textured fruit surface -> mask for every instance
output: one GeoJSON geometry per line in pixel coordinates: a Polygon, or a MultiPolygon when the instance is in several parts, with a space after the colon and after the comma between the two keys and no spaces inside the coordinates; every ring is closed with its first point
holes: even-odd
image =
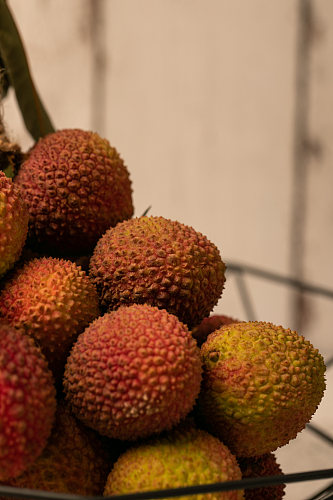
{"type": "MultiPolygon", "coordinates": [[[[241,473],[235,457],[230,452],[219,440],[206,432],[192,427],[182,428],[128,450],[118,459],[108,477],[104,492],[105,496],[112,495],[204,484],[241,479],[241,473]]],[[[244,498],[242,490],[235,491],[176,497],[185,499],[240,500],[244,498]]]]}
{"type": "Polygon", "coordinates": [[[240,322],[240,321],[229,316],[223,315],[219,315],[215,314],[203,319],[201,323],[195,327],[191,331],[192,335],[197,341],[198,345],[201,346],[206,340],[209,334],[221,327],[228,324],[236,323],[240,322]]]}
{"type": "Polygon", "coordinates": [[[245,322],[225,326],[211,334],[201,348],[204,369],[202,389],[199,398],[199,413],[205,425],[227,445],[236,456],[256,456],[271,452],[287,443],[303,429],[314,413],[322,398],[325,387],[325,366],[322,356],[311,344],[296,332],[265,322],[245,322]]]}
{"type": "Polygon", "coordinates": [[[75,414],[86,424],[106,436],[117,439],[130,440],[148,436],[174,426],[191,411],[200,388],[201,374],[201,365],[199,348],[186,327],[174,316],[163,310],[146,305],[135,305],[127,307],[122,307],[95,320],[78,338],[72,349],[66,365],[64,379],[64,390],[75,414]]]}
{"type": "Polygon", "coordinates": [[[42,452],[50,435],[56,407],[55,392],[52,375],[40,350],[28,336],[8,325],[0,322],[0,480],[5,481],[20,474],[32,464],[42,452]]]}
{"type": "Polygon", "coordinates": [[[57,409],[55,423],[48,444],[37,460],[20,476],[7,482],[8,485],[23,488],[36,489],[61,493],[68,493],[84,495],[101,495],[110,469],[108,459],[98,435],[78,422],[63,402],[59,402],[57,409]]]}
{"type": "Polygon", "coordinates": [[[225,279],[225,267],[218,250],[207,238],[190,227],[161,217],[141,217],[124,222],[107,231],[97,244],[90,265],[90,274],[97,286],[101,299],[102,305],[112,310],[123,304],[145,303],[165,309],[176,316],[189,327],[197,324],[208,315],[221,296],[225,279]]]}
{"type": "MultiPolygon", "coordinates": [[[[273,453],[269,453],[258,457],[243,458],[239,458],[238,461],[242,474],[242,478],[257,478],[269,476],[283,475],[282,471],[273,453]]],[[[272,487],[266,487],[250,489],[245,489],[245,500],[281,500],[285,493],[285,484],[279,484],[272,487]]]]}
{"type": "Polygon", "coordinates": [[[0,295],[0,316],[7,322],[16,327],[21,327],[36,340],[41,347],[55,376],[62,376],[65,361],[73,342],[89,323],[99,315],[98,296],[95,287],[85,272],[74,263],[66,260],[49,257],[31,260],[15,272],[11,279],[7,282],[0,295]]]}
{"type": "Polygon", "coordinates": [[[6,177],[4,173],[0,170],[0,277],[6,273],[9,269],[13,267],[14,263],[18,260],[27,237],[29,213],[26,205],[21,196],[20,190],[13,184],[12,180],[6,177]]]}
{"type": "Polygon", "coordinates": [[[48,135],[40,140],[31,151],[28,158],[22,165],[15,181],[21,188],[30,213],[29,238],[31,244],[41,250],[46,250],[52,255],[64,255],[68,253],[83,253],[92,249],[99,237],[111,226],[132,216],[133,212],[131,183],[127,169],[115,148],[111,147],[109,142],[95,133],[76,129],[64,129],[48,135]]]}

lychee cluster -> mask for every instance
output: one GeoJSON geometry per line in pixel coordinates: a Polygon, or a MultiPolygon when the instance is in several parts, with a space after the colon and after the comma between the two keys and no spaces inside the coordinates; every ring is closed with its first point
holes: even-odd
{"type": "MultiPolygon", "coordinates": [[[[224,288],[226,267],[219,250],[205,235],[180,222],[157,216],[133,217],[132,189],[128,170],[116,149],[95,133],[66,128],[40,139],[28,154],[13,183],[0,172],[0,274],[3,278],[0,288],[0,482],[15,486],[86,495],[109,495],[238,480],[282,473],[272,452],[298,435],[317,409],[325,389],[325,366],[322,356],[301,334],[268,322],[245,322],[226,315],[210,314],[220,299],[224,288]]],[[[219,500],[261,499],[280,500],[284,494],[283,486],[243,491],[241,487],[233,490],[211,492],[207,498],[219,500]]]]}

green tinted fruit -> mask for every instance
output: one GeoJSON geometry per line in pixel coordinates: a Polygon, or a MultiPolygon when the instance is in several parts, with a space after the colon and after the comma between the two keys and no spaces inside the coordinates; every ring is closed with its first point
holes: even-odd
{"type": "MultiPolygon", "coordinates": [[[[181,428],[130,449],[120,456],[108,477],[104,492],[105,496],[198,485],[241,479],[241,473],[235,457],[231,453],[228,448],[217,439],[206,432],[190,426],[186,428],[182,425],[181,428]]],[[[240,500],[244,498],[242,490],[177,497],[186,499],[235,500],[240,500]]]]}
{"type": "Polygon", "coordinates": [[[268,453],[287,443],[303,429],[314,413],[323,396],[325,385],[325,365],[322,357],[312,345],[294,331],[263,322],[244,322],[225,326],[211,334],[201,348],[202,359],[204,366],[203,384],[199,398],[198,410],[204,425],[225,442],[236,456],[255,456],[268,453]]]}

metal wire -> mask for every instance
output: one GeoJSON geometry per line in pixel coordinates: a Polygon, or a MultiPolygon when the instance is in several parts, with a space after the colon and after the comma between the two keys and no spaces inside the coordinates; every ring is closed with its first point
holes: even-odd
{"type": "Polygon", "coordinates": [[[333,290],[324,287],[318,286],[286,276],[273,272],[264,270],[257,267],[246,264],[242,264],[233,262],[227,262],[227,270],[230,271],[243,274],[246,273],[271,281],[284,284],[304,292],[306,292],[323,296],[333,299],[333,290]]]}
{"type": "Polygon", "coordinates": [[[306,427],[318,436],[324,440],[330,445],[333,446],[333,438],[327,433],[315,425],[311,423],[308,423],[306,427]]]}
{"type": "Polygon", "coordinates": [[[236,277],[236,281],[238,288],[239,293],[242,301],[246,316],[249,321],[255,321],[257,317],[255,313],[254,306],[253,301],[252,303],[251,295],[248,290],[246,282],[244,278],[244,271],[240,271],[242,272],[237,272],[236,277]]]}
{"type": "Polygon", "coordinates": [[[306,499],[309,500],[326,500],[333,499],[333,483],[330,484],[330,485],[319,492],[314,496],[310,498],[306,499]]]}
{"type": "Polygon", "coordinates": [[[252,489],[290,483],[319,480],[322,479],[333,478],[333,469],[324,469],[320,470],[297,473],[256,478],[248,478],[240,480],[227,481],[210,484],[199,485],[134,493],[101,497],[102,496],[86,496],[67,494],[51,493],[39,490],[35,490],[12,487],[0,486],[0,495],[9,497],[24,498],[37,498],[41,500],[99,500],[102,498],[105,500],[147,500],[159,498],[170,498],[187,495],[203,494],[207,493],[248,489],[252,489]]]}

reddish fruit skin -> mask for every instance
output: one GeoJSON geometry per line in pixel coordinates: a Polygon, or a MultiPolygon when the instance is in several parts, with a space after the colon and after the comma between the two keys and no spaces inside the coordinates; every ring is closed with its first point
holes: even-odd
{"type": "Polygon", "coordinates": [[[122,307],[95,320],[78,338],[67,361],[63,383],[66,396],[76,416],[101,434],[113,438],[125,440],[133,440],[151,435],[174,426],[189,413],[199,392],[201,379],[201,364],[199,350],[185,325],[167,311],[146,305],[135,305],[128,307],[122,307]]]}
{"type": "Polygon", "coordinates": [[[132,192],[128,171],[116,149],[110,146],[109,142],[95,133],[78,129],[64,129],[48,135],[38,141],[21,167],[15,179],[15,183],[22,188],[22,192],[29,209],[30,216],[29,237],[30,244],[40,251],[46,251],[51,255],[82,254],[91,250],[100,236],[110,227],[133,215],[132,192]]]}
{"type": "Polygon", "coordinates": [[[1,323],[0,328],[0,480],[5,481],[11,478],[16,477],[26,470],[42,452],[50,435],[56,409],[55,390],[52,375],[40,350],[28,336],[8,325],[1,323]]]}
{"type": "MultiPolygon", "coordinates": [[[[238,458],[238,462],[241,470],[243,479],[248,478],[258,478],[268,476],[283,475],[282,471],[273,453],[269,453],[258,457],[242,458],[238,458]]],[[[285,484],[279,484],[272,487],[264,487],[244,490],[245,494],[245,500],[281,500],[285,493],[285,484]]]]}
{"type": "Polygon", "coordinates": [[[0,170],[0,277],[6,273],[10,269],[11,269],[19,257],[26,240],[28,229],[28,223],[29,215],[28,208],[23,200],[21,193],[17,186],[0,170]]]}
{"type": "Polygon", "coordinates": [[[240,321],[229,316],[223,315],[211,315],[210,317],[204,318],[200,324],[193,328],[191,332],[193,337],[197,340],[198,345],[201,346],[206,340],[209,334],[221,327],[225,325],[235,323],[239,323],[240,321]]]}
{"type": "Polygon", "coordinates": [[[62,378],[66,358],[75,339],[99,314],[98,296],[95,287],[87,275],[81,268],[71,261],[49,257],[30,260],[21,268],[17,269],[0,294],[0,316],[7,322],[16,327],[24,329],[26,333],[32,336],[40,346],[47,359],[56,379],[62,378]]]}
{"type": "Polygon", "coordinates": [[[90,264],[90,275],[97,287],[101,300],[101,305],[109,310],[117,309],[121,305],[130,305],[134,303],[144,303],[164,309],[175,315],[190,328],[198,323],[209,314],[221,296],[225,280],[225,265],[222,260],[218,248],[203,235],[189,226],[161,217],[141,217],[122,222],[106,232],[96,245],[90,264]]]}
{"type": "Polygon", "coordinates": [[[43,452],[31,466],[22,474],[18,477],[7,481],[8,485],[20,488],[24,488],[44,490],[48,492],[69,493],[80,495],[102,495],[110,465],[109,458],[103,447],[100,437],[93,431],[82,425],[72,414],[61,399],[58,403],[55,422],[48,443],[43,452]]]}

